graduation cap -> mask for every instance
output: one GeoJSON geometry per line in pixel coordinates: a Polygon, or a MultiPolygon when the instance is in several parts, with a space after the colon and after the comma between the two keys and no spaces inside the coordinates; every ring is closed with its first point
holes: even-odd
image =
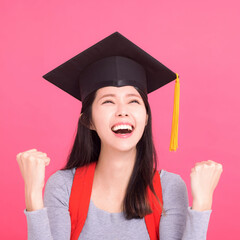
{"type": "Polygon", "coordinates": [[[158,89],[171,81],[175,80],[174,106],[171,137],[170,144],[170,151],[176,151],[178,144],[178,127],[179,105],[179,97],[180,87],[178,74],[173,72],[161,63],[139,47],[118,32],[115,32],[72,58],[51,71],[42,77],[79,100],[82,101],[92,92],[102,87],[111,86],[119,87],[129,85],[137,87],[147,94],[158,89]]]}

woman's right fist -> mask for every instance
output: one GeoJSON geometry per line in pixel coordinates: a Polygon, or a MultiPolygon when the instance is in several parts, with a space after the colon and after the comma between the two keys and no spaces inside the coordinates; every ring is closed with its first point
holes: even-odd
{"type": "Polygon", "coordinates": [[[33,149],[23,152],[17,154],[16,158],[25,184],[25,189],[26,189],[31,192],[35,192],[42,191],[43,187],[44,187],[45,171],[45,166],[49,165],[50,161],[50,159],[51,158],[47,157],[47,154],[36,150],[37,149],[33,149]]]}

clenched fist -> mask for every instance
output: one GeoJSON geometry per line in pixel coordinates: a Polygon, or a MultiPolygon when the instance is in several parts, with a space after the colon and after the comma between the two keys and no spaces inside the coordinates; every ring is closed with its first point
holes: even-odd
{"type": "Polygon", "coordinates": [[[191,189],[193,200],[192,209],[203,211],[206,210],[210,210],[212,206],[212,200],[214,191],[219,181],[221,174],[223,170],[222,165],[213,161],[209,160],[207,161],[201,161],[203,162],[196,163],[194,168],[192,168],[190,176],[191,180],[191,189]]]}
{"type": "Polygon", "coordinates": [[[42,191],[44,186],[45,172],[45,166],[49,165],[50,161],[50,157],[47,157],[47,154],[36,150],[37,149],[33,149],[20,153],[18,153],[16,157],[25,184],[25,197],[27,209],[29,211],[38,209],[43,207],[42,196],[42,191]]]}

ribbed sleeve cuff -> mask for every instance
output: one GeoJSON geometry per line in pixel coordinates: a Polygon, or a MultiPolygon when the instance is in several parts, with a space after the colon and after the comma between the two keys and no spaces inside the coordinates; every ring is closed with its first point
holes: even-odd
{"type": "Polygon", "coordinates": [[[190,207],[188,207],[187,216],[186,228],[190,230],[191,231],[185,231],[185,233],[183,239],[191,239],[202,240],[206,240],[207,233],[210,217],[212,210],[198,211],[194,210],[190,207]]]}
{"type": "Polygon", "coordinates": [[[43,208],[38,210],[32,211],[27,211],[25,208],[24,213],[25,214],[27,219],[28,233],[28,239],[34,240],[47,239],[52,239],[51,234],[48,216],[47,212],[47,208],[43,208]],[[41,235],[44,233],[44,236],[41,235]]]}

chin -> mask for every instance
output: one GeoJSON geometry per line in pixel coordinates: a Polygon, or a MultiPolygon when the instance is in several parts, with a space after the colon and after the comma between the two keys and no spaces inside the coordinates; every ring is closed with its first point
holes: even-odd
{"type": "Polygon", "coordinates": [[[134,138],[123,139],[119,138],[120,139],[113,138],[115,139],[109,138],[104,144],[105,147],[109,149],[113,149],[115,151],[124,152],[133,151],[131,150],[136,149],[137,144],[140,140],[140,138],[135,136],[134,138]]]}
{"type": "Polygon", "coordinates": [[[136,143],[135,145],[131,145],[131,147],[129,144],[123,145],[124,144],[120,145],[120,143],[117,147],[116,145],[112,147],[114,150],[121,152],[129,152],[135,149],[136,149],[136,143]]]}

